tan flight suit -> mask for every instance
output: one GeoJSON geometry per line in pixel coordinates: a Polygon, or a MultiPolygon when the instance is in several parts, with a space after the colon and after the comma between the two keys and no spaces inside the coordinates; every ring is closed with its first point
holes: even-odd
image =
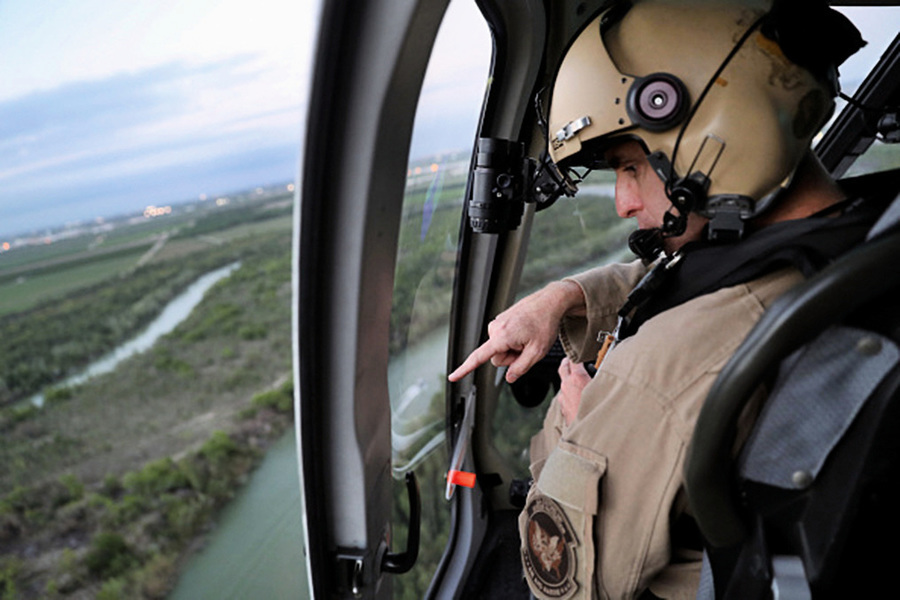
{"type": "MultiPolygon", "coordinates": [[[[670,547],[670,524],[685,510],[682,465],[700,407],[720,370],[771,302],[802,278],[795,270],[783,270],[750,282],[701,296],[660,314],[644,323],[636,334],[622,341],[608,354],[599,372],[584,390],[576,419],[567,429],[556,401],[552,403],[542,431],[532,439],[531,452],[533,484],[519,521],[524,569],[531,589],[538,598],[634,598],[647,589],[662,598],[694,598],[699,579],[700,552],[670,547]]],[[[586,292],[587,318],[566,318],[560,331],[564,347],[573,361],[588,362],[596,356],[598,332],[614,328],[616,313],[628,292],[646,271],[638,262],[596,269],[572,278],[586,292]]]]}

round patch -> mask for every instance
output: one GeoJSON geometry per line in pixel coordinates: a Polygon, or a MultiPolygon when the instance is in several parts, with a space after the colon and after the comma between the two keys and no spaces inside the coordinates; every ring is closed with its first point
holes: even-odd
{"type": "Polygon", "coordinates": [[[534,588],[546,597],[563,599],[570,598],[579,587],[575,581],[576,561],[574,549],[577,541],[566,515],[555,502],[544,496],[535,496],[526,508],[527,522],[525,534],[527,538],[522,545],[523,563],[526,575],[534,588]]]}

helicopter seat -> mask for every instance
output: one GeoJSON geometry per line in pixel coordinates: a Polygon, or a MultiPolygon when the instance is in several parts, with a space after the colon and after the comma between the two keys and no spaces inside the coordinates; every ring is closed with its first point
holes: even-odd
{"type": "Polygon", "coordinates": [[[896,198],[870,232],[867,241],[791,292],[765,315],[714,385],[697,425],[686,473],[688,494],[707,547],[697,600],[732,598],[741,600],[879,597],[893,584],[893,573],[900,557],[900,310],[897,299],[900,283],[897,261],[900,244],[900,197],[896,198]],[[759,381],[773,381],[769,396],[738,458],[732,461],[727,442],[733,440],[737,416],[759,381]]]}

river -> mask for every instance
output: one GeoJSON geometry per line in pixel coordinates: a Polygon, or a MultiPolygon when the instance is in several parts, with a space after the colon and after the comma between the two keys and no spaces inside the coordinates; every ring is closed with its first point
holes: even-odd
{"type": "MultiPolygon", "coordinates": [[[[299,481],[294,433],[292,429],[271,446],[260,466],[220,515],[219,523],[204,550],[190,559],[171,597],[194,600],[200,598],[233,599],[256,598],[265,599],[298,598],[306,588],[305,560],[303,555],[299,481]]],[[[151,348],[159,338],[174,330],[200,302],[211,287],[240,267],[239,261],[202,275],[183,292],[168,303],[158,317],[139,334],[61,385],[77,385],[94,376],[113,371],[119,363],[133,355],[151,348]]],[[[31,399],[36,405],[42,405],[43,394],[31,399]]]]}
{"type": "MultiPolygon", "coordinates": [[[[240,266],[240,262],[235,262],[209,272],[200,277],[184,291],[169,302],[162,311],[140,334],[115,349],[107,355],[89,365],[84,371],[66,379],[53,387],[76,386],[95,376],[112,372],[120,362],[136,354],[151,348],[159,338],[174,330],[190,313],[212,286],[229,275],[240,266]]],[[[36,406],[42,406],[44,401],[44,393],[38,393],[29,400],[36,406]]]]}
{"type": "Polygon", "coordinates": [[[294,433],[292,429],[273,445],[249,481],[221,513],[218,524],[203,550],[189,560],[169,600],[193,600],[205,598],[244,600],[249,598],[265,600],[304,598],[307,590],[297,457],[294,433]]]}
{"type": "MultiPolygon", "coordinates": [[[[169,600],[192,600],[200,598],[215,598],[219,600],[242,600],[248,598],[271,600],[305,599],[307,588],[295,433],[289,430],[268,452],[248,482],[223,511],[204,548],[188,561],[169,600]]],[[[425,409],[440,387],[440,377],[445,371],[447,328],[442,328],[428,336],[419,344],[391,360],[389,368],[392,401],[397,405],[392,429],[404,431],[407,419],[425,409]]],[[[408,466],[421,459],[412,451],[401,458],[408,466]]],[[[414,447],[419,451],[427,438],[414,447]]]]}
{"type": "MultiPolygon", "coordinates": [[[[271,446],[259,468],[253,473],[248,483],[225,508],[207,546],[189,561],[171,597],[192,600],[202,598],[233,599],[256,598],[265,599],[298,598],[306,588],[305,560],[303,555],[299,481],[294,433],[292,429],[271,446]]],[[[133,355],[151,348],[159,338],[174,330],[200,302],[211,287],[240,267],[239,261],[205,274],[167,304],[161,313],[138,335],[59,385],[77,385],[94,376],[113,371],[119,363],[133,355]]],[[[43,395],[39,394],[30,400],[39,406],[43,403],[43,395]]]]}

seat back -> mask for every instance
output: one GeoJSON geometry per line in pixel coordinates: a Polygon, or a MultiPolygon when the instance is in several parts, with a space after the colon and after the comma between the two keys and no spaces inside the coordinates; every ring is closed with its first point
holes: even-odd
{"type": "Polygon", "coordinates": [[[699,598],[824,598],[865,597],[884,586],[900,553],[894,541],[900,533],[900,419],[900,217],[900,197],[876,225],[865,244],[853,250],[776,302],[743,343],[714,385],[699,418],[686,465],[686,488],[693,512],[706,542],[706,558],[699,598]],[[772,390],[738,459],[731,457],[738,416],[760,383],[773,381],[772,390]]]}

